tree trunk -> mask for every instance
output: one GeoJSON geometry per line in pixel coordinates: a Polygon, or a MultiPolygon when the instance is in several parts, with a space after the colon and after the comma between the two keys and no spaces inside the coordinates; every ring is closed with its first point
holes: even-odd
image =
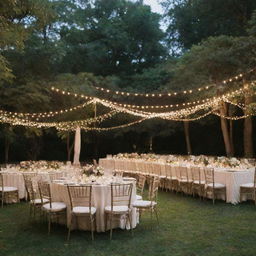
{"type": "Polygon", "coordinates": [[[184,121],[183,124],[184,124],[184,128],[185,138],[186,142],[187,154],[190,155],[192,154],[192,150],[190,138],[189,129],[189,121],[184,121]]]}
{"type": "Polygon", "coordinates": [[[74,157],[73,164],[76,165],[80,165],[80,160],[79,162],[80,157],[81,143],[81,128],[79,127],[77,127],[75,133],[74,151],[74,157]]]}
{"type": "MultiPolygon", "coordinates": [[[[250,158],[252,158],[254,154],[253,145],[253,130],[252,117],[248,117],[244,119],[244,134],[243,132],[244,140],[244,156],[250,158]]],[[[245,108],[244,113],[245,115],[249,114],[250,111],[249,111],[248,107],[253,101],[251,94],[251,89],[248,84],[246,84],[244,85],[245,93],[245,102],[246,110],[245,108]]]]}
{"type": "Polygon", "coordinates": [[[231,150],[233,152],[233,156],[235,152],[234,147],[233,132],[233,124],[234,126],[233,120],[229,120],[229,134],[230,138],[231,150]]]}
{"type": "MultiPolygon", "coordinates": [[[[233,156],[235,153],[234,143],[233,134],[233,130],[234,124],[233,120],[230,119],[229,122],[229,135],[230,139],[231,151],[233,152],[233,156]]],[[[232,110],[231,105],[229,105],[228,111],[230,118],[232,115],[232,110]]]]}
{"type": "MultiPolygon", "coordinates": [[[[226,119],[221,117],[220,116],[221,124],[221,128],[224,141],[225,148],[226,154],[229,158],[230,157],[234,155],[234,151],[233,153],[232,148],[230,140],[230,136],[228,127],[228,123],[226,119]]],[[[227,116],[227,108],[225,103],[223,102],[221,102],[220,107],[220,112],[221,116],[227,116]]]]}
{"type": "Polygon", "coordinates": [[[5,163],[8,163],[9,159],[9,152],[10,146],[10,142],[6,137],[5,139],[5,163]]]}
{"type": "Polygon", "coordinates": [[[70,146],[70,134],[68,131],[67,138],[67,161],[71,161],[71,154],[74,147],[74,140],[73,142],[70,146]]]}

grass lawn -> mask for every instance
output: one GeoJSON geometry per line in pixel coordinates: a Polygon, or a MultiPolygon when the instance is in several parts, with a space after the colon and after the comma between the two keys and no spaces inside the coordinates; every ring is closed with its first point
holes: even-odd
{"type": "Polygon", "coordinates": [[[109,232],[95,234],[95,241],[90,241],[90,232],[75,231],[71,233],[71,239],[68,245],[66,241],[67,230],[64,226],[53,225],[51,235],[47,236],[47,224],[38,220],[29,222],[28,207],[27,203],[22,203],[14,205],[9,205],[0,210],[0,256],[54,256],[61,255],[78,256],[82,255],[91,256],[131,256],[135,255],[140,256],[182,255],[186,256],[205,255],[209,256],[213,255],[252,256],[256,255],[256,208],[253,203],[245,203],[235,206],[221,202],[218,202],[213,206],[210,200],[202,203],[199,199],[163,192],[159,192],[159,210],[161,222],[159,228],[155,221],[153,230],[151,230],[149,214],[143,214],[141,222],[135,230],[133,238],[129,231],[118,230],[114,230],[113,235],[113,240],[109,241],[109,232]]]}

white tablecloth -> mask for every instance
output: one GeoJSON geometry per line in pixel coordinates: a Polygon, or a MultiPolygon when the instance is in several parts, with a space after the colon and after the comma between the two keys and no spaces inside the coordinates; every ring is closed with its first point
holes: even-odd
{"type": "MultiPolygon", "coordinates": [[[[110,185],[93,185],[92,192],[92,202],[93,206],[97,208],[96,217],[96,232],[105,232],[105,217],[104,208],[109,205],[111,205],[111,190],[110,185]]],[[[60,201],[65,203],[68,207],[67,212],[67,221],[68,227],[71,220],[70,204],[70,200],[68,195],[67,186],[62,184],[53,183],[51,187],[52,193],[53,201],[60,201]]],[[[78,223],[73,221],[73,225],[72,229],[90,230],[90,223],[88,218],[84,217],[78,217],[78,223]]],[[[125,222],[122,216],[120,219],[113,222],[113,227],[117,228],[118,227],[123,229],[126,228],[131,228],[129,227],[125,227],[125,222]]],[[[135,228],[138,221],[138,217],[135,209],[133,209],[132,214],[132,228],[135,228]]],[[[131,200],[131,205],[135,201],[136,197],[136,182],[134,182],[131,200]]],[[[59,220],[62,221],[64,220],[59,220]]]]}
{"type": "MultiPolygon", "coordinates": [[[[104,168],[111,171],[116,170],[114,169],[127,171],[142,172],[148,174],[153,174],[161,176],[166,176],[166,171],[165,165],[171,165],[174,172],[172,176],[175,176],[175,169],[179,167],[179,165],[163,163],[162,161],[160,162],[154,161],[152,162],[141,159],[128,159],[122,158],[124,159],[110,158],[104,158],[99,160],[99,164],[104,168]]],[[[254,168],[250,169],[240,170],[234,170],[227,168],[215,168],[215,182],[221,183],[226,185],[227,191],[227,198],[226,202],[236,204],[240,202],[240,185],[246,183],[253,183],[254,177],[254,168]]],[[[190,172],[189,173],[189,178],[193,178],[190,172]]],[[[202,170],[202,177],[204,177],[203,168],[202,170]]]]}

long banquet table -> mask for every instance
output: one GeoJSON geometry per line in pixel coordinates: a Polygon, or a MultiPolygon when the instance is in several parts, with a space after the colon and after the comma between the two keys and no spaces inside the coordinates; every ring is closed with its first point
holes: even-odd
{"type": "MultiPolygon", "coordinates": [[[[155,161],[150,161],[141,159],[113,158],[103,158],[99,160],[99,165],[110,172],[114,171],[115,169],[119,170],[145,173],[157,175],[162,177],[166,176],[166,167],[167,165],[171,166],[175,177],[175,172],[180,166],[176,164],[169,164],[162,161],[159,162],[155,161]]],[[[234,170],[230,168],[214,168],[215,172],[215,182],[221,183],[226,185],[227,191],[227,197],[226,202],[229,203],[236,204],[240,202],[240,185],[247,183],[252,183],[254,178],[254,168],[241,170],[234,170]]],[[[190,179],[192,175],[189,171],[189,173],[190,179]]],[[[204,168],[201,168],[202,173],[204,168]]],[[[204,177],[203,172],[201,177],[204,177]]]]}

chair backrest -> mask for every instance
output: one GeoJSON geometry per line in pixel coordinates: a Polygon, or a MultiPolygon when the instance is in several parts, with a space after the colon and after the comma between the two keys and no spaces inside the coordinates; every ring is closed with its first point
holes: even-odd
{"type": "Polygon", "coordinates": [[[256,190],[256,168],[255,166],[254,177],[254,187],[256,190]]]}
{"type": "Polygon", "coordinates": [[[206,185],[212,183],[213,185],[214,188],[214,182],[215,184],[214,177],[214,169],[212,168],[204,168],[205,178],[205,183],[206,185]]]}
{"type": "Polygon", "coordinates": [[[131,199],[133,183],[123,184],[116,184],[112,183],[111,186],[111,209],[113,212],[113,207],[118,205],[127,206],[130,208],[131,204],[131,199]]]}
{"type": "Polygon", "coordinates": [[[172,166],[170,164],[166,164],[165,171],[166,169],[166,176],[170,178],[172,178],[173,174],[172,176],[172,166]]]}
{"type": "Polygon", "coordinates": [[[190,170],[191,170],[192,178],[193,181],[199,181],[199,184],[201,184],[201,168],[199,167],[191,167],[190,170]]]}
{"type": "Polygon", "coordinates": [[[148,199],[151,201],[157,201],[157,198],[158,190],[160,182],[160,178],[156,176],[154,177],[150,180],[149,188],[148,199]]]}
{"type": "Polygon", "coordinates": [[[26,179],[24,178],[25,189],[26,189],[28,196],[29,200],[33,200],[31,201],[35,200],[36,196],[36,195],[35,191],[33,187],[33,183],[31,179],[26,179]]]}
{"type": "Polygon", "coordinates": [[[56,172],[52,171],[54,172],[49,172],[49,177],[51,182],[54,182],[52,181],[57,180],[63,177],[63,173],[62,172],[54,171],[56,172]]]}
{"type": "Polygon", "coordinates": [[[50,205],[50,209],[52,206],[52,202],[51,193],[50,184],[48,182],[44,181],[39,181],[38,184],[39,192],[42,204],[43,204],[43,199],[45,199],[49,200],[50,205]]]}
{"type": "MultiPolygon", "coordinates": [[[[4,186],[3,175],[4,174],[0,173],[0,186],[2,189],[2,191],[4,191],[3,188],[4,186]]],[[[0,171],[1,171],[1,170],[0,169],[0,171]]]]}
{"type": "Polygon", "coordinates": [[[180,175],[180,179],[187,180],[188,180],[188,168],[183,166],[181,166],[179,167],[180,175]]]}
{"type": "Polygon", "coordinates": [[[144,189],[146,180],[146,176],[139,174],[137,180],[137,194],[138,194],[142,196],[143,194],[144,189]]]}
{"type": "Polygon", "coordinates": [[[70,202],[71,208],[72,209],[74,208],[72,207],[81,206],[86,206],[90,208],[90,212],[91,211],[92,201],[92,186],[90,185],[79,186],[67,185],[70,202]]]}

